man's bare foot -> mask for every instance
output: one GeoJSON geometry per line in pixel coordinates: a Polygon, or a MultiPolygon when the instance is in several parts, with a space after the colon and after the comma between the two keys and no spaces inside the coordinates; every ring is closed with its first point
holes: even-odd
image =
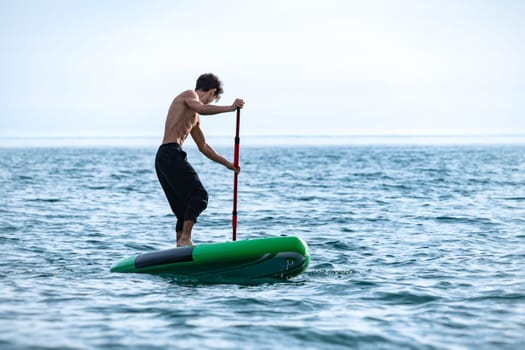
{"type": "Polygon", "coordinates": [[[194,245],[191,239],[181,239],[177,241],[177,247],[192,246],[194,245]]]}

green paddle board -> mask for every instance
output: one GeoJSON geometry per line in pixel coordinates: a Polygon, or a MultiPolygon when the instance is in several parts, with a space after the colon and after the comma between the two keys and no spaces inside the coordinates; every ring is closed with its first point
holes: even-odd
{"type": "Polygon", "coordinates": [[[295,236],[274,237],[234,241],[175,248],[150,252],[125,258],[114,263],[111,268],[111,272],[162,274],[187,276],[199,278],[252,280],[253,279],[288,279],[302,273],[308,266],[310,259],[309,249],[305,241],[295,236]]]}

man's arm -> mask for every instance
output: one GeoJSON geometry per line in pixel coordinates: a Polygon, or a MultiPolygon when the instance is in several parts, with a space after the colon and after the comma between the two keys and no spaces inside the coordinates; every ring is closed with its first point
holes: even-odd
{"type": "Polygon", "coordinates": [[[208,105],[204,104],[200,101],[195,93],[188,94],[188,97],[185,98],[185,102],[188,107],[194,111],[202,115],[212,115],[222,113],[235,111],[238,106],[236,104],[237,100],[230,106],[226,106],[208,105]]]}
{"type": "Polygon", "coordinates": [[[204,134],[200,127],[200,123],[197,123],[193,128],[191,132],[192,137],[198,147],[199,151],[211,160],[223,165],[229,169],[238,172],[240,171],[240,168],[236,168],[233,164],[223,157],[216,152],[211,146],[207,144],[204,134]]]}

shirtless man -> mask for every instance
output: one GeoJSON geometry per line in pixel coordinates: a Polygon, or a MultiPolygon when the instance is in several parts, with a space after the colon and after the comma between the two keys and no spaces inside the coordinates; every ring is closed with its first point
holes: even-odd
{"type": "Polygon", "coordinates": [[[231,106],[223,106],[209,105],[213,101],[218,100],[223,91],[222,82],[213,74],[203,74],[198,78],[195,90],[188,90],[175,97],[169,109],[167,116],[163,141],[157,152],[155,163],[156,172],[161,185],[165,193],[171,208],[177,219],[176,230],[177,246],[189,246],[193,245],[191,234],[193,226],[201,212],[207,207],[208,195],[201,182],[196,172],[186,159],[186,153],[182,150],[182,146],[188,135],[190,134],[198,147],[199,151],[212,160],[223,165],[229,169],[238,173],[240,169],[216,152],[206,141],[200,126],[200,115],[210,115],[234,111],[244,106],[244,100],[236,99],[231,106]]]}

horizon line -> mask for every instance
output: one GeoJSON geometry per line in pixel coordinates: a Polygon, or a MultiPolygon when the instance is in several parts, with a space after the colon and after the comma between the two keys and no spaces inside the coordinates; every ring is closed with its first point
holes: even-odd
{"type": "MultiPolygon", "coordinates": [[[[301,134],[261,135],[241,135],[241,143],[245,146],[316,146],[403,145],[442,145],[525,145],[525,133],[505,133],[497,134],[479,133],[477,134],[338,134],[331,135],[327,134],[311,135],[301,134]]],[[[77,136],[67,135],[57,136],[44,135],[40,136],[0,136],[0,148],[51,147],[151,147],[161,145],[162,137],[149,135],[94,135],[81,135],[77,136]]],[[[208,135],[209,142],[217,147],[232,146],[234,138],[232,135],[208,135]]],[[[185,143],[184,147],[190,149],[196,147],[193,142],[185,143]]]]}
{"type": "MultiPolygon", "coordinates": [[[[477,132],[469,133],[457,132],[449,133],[413,132],[371,133],[362,133],[358,132],[354,133],[296,133],[298,134],[290,133],[273,134],[267,133],[247,133],[240,136],[242,137],[271,138],[271,137],[280,138],[288,137],[292,138],[313,137],[319,137],[326,138],[335,137],[339,138],[350,137],[374,138],[378,137],[383,138],[392,138],[430,137],[440,138],[455,137],[525,137],[525,131],[521,132],[496,132],[492,133],[486,132],[477,132]]],[[[14,135],[0,135],[0,139],[8,140],[21,139],[127,139],[142,138],[147,139],[154,138],[161,139],[163,136],[148,134],[74,134],[70,135],[58,134],[40,135],[36,134],[14,135]]],[[[234,137],[234,135],[226,134],[207,134],[206,137],[215,138],[219,138],[234,137]]]]}

